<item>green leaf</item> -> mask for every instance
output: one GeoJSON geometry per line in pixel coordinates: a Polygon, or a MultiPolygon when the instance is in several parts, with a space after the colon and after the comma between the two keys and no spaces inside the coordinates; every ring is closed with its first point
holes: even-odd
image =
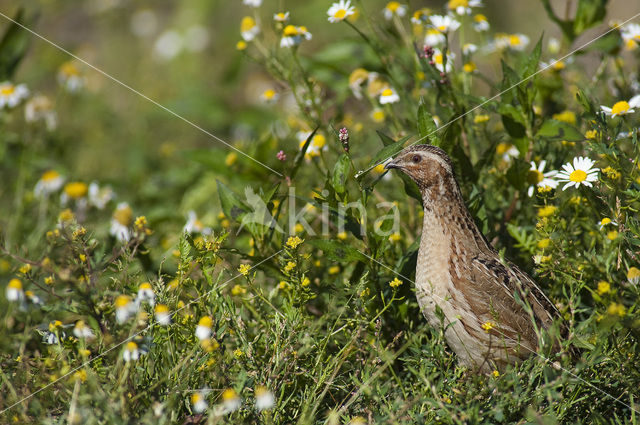
{"type": "Polygon", "coordinates": [[[240,198],[232,190],[219,180],[216,179],[219,196],[223,211],[227,217],[237,221],[245,214],[249,211],[249,208],[245,206],[240,198]]]}
{"type": "Polygon", "coordinates": [[[393,139],[385,134],[379,130],[376,130],[376,132],[380,138],[383,144],[383,146],[387,146],[396,143],[393,139]]]}
{"type": "Polygon", "coordinates": [[[519,108],[507,103],[504,103],[499,106],[498,111],[500,113],[504,127],[508,134],[513,138],[523,138],[526,134],[525,120],[523,114],[519,108]]]}
{"type": "Polygon", "coordinates": [[[573,24],[573,32],[576,37],[586,30],[602,22],[606,15],[606,10],[607,0],[579,0],[576,13],[573,24]]]}
{"type": "Polygon", "coordinates": [[[584,136],[576,128],[569,124],[564,122],[552,119],[545,121],[536,134],[536,137],[540,137],[552,140],[581,141],[584,140],[584,136]]]}
{"type": "Polygon", "coordinates": [[[312,239],[307,241],[308,243],[318,249],[322,250],[330,260],[343,263],[356,261],[367,262],[368,259],[361,252],[350,246],[343,243],[344,242],[328,239],[312,239]]]}
{"type": "Polygon", "coordinates": [[[385,146],[384,148],[377,152],[373,159],[370,162],[368,167],[378,164],[392,157],[404,148],[404,143],[413,136],[407,136],[391,144],[385,146]]]}
{"type": "Polygon", "coordinates": [[[348,156],[345,154],[341,154],[336,163],[333,170],[331,177],[331,184],[334,189],[336,193],[341,194],[346,191],[346,187],[345,183],[349,173],[351,165],[348,156]]]}
{"type": "Polygon", "coordinates": [[[526,161],[515,158],[510,168],[507,170],[506,177],[510,184],[514,187],[519,190],[523,189],[525,185],[528,171],[530,167],[526,161]]]}
{"type": "Polygon", "coordinates": [[[526,61],[524,68],[524,72],[522,74],[522,78],[524,79],[537,72],[539,67],[539,62],[541,55],[542,44],[543,36],[541,36],[535,46],[531,54],[526,61]]]}
{"type": "MultiPolygon", "coordinates": [[[[11,22],[0,42],[0,81],[11,80],[18,65],[25,55],[29,44],[30,34],[19,25],[17,23],[11,22]]],[[[13,19],[15,21],[26,26],[28,26],[24,18],[24,10],[19,8],[13,19]]]]}
{"type": "Polygon", "coordinates": [[[435,146],[440,146],[441,142],[437,132],[438,128],[433,118],[432,114],[428,111],[425,103],[421,100],[418,110],[418,133],[420,138],[424,143],[428,143],[435,146]]]}

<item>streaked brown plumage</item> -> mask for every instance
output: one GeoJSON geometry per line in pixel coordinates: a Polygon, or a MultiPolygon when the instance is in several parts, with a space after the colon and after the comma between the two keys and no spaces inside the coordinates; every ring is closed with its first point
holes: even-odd
{"type": "Polygon", "coordinates": [[[558,312],[555,307],[527,274],[510,262],[503,262],[479,230],[464,203],[460,189],[454,175],[451,160],[441,148],[428,145],[415,145],[405,149],[386,165],[386,169],[397,169],[405,173],[416,182],[422,194],[424,211],[423,228],[417,263],[415,283],[417,299],[423,313],[432,326],[440,326],[441,322],[436,313],[436,304],[445,315],[445,335],[447,342],[465,365],[488,372],[529,356],[537,349],[539,342],[538,329],[549,329],[558,312]]]}

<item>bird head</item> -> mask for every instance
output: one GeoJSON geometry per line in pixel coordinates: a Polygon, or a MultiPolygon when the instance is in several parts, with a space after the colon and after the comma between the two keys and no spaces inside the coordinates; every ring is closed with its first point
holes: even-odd
{"type": "Polygon", "coordinates": [[[394,159],[385,165],[385,169],[398,169],[406,174],[415,181],[422,191],[435,185],[441,186],[446,183],[455,183],[452,162],[446,153],[441,149],[435,146],[429,145],[414,145],[406,148],[397,154],[394,159]]]}

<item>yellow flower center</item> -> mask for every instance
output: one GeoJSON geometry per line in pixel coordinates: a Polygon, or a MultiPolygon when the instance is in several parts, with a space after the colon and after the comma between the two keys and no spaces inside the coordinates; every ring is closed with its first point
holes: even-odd
{"type": "Polygon", "coordinates": [[[625,101],[619,101],[612,107],[612,111],[611,111],[613,115],[617,115],[624,114],[628,112],[630,108],[630,105],[625,101]]]}
{"type": "Polygon", "coordinates": [[[512,146],[511,144],[502,142],[503,143],[499,143],[496,148],[496,152],[498,155],[502,155],[506,153],[512,146]]]}
{"type": "Polygon", "coordinates": [[[198,325],[201,326],[209,328],[211,328],[213,323],[211,317],[207,316],[204,316],[199,320],[198,325]]]}
{"type": "Polygon", "coordinates": [[[517,46],[521,44],[521,40],[519,36],[517,35],[513,35],[509,36],[509,41],[510,45],[515,46],[517,46]]]}
{"type": "Polygon", "coordinates": [[[381,95],[384,96],[391,96],[393,95],[393,91],[390,89],[386,89],[382,91],[381,95]]]}
{"type": "Polygon", "coordinates": [[[469,73],[473,73],[471,72],[475,71],[476,67],[475,63],[471,62],[464,64],[463,68],[464,72],[469,73]]]}
{"type": "Polygon", "coordinates": [[[231,389],[226,389],[222,394],[222,398],[224,401],[228,401],[235,400],[237,397],[235,390],[231,389]]]}
{"type": "Polygon", "coordinates": [[[242,41],[238,41],[236,45],[236,49],[241,51],[246,49],[247,47],[247,43],[245,41],[241,40],[242,41]]]}
{"type": "Polygon", "coordinates": [[[242,19],[241,24],[241,32],[246,32],[252,30],[256,25],[255,20],[251,17],[246,16],[242,19]]]}
{"type": "Polygon", "coordinates": [[[43,173],[42,178],[43,181],[50,181],[55,179],[59,177],[60,175],[57,171],[53,170],[50,170],[43,173]]]}
{"type": "Polygon", "coordinates": [[[400,3],[396,1],[392,1],[387,4],[386,9],[392,12],[396,12],[400,6],[400,3]]]}
{"type": "Polygon", "coordinates": [[[635,267],[631,267],[628,271],[627,276],[628,279],[635,279],[640,278],[640,269],[639,269],[635,267]]]}
{"type": "Polygon", "coordinates": [[[74,199],[78,199],[83,197],[87,194],[88,188],[86,184],[82,182],[70,182],[65,186],[64,191],[70,198],[74,199]]]}
{"type": "Polygon", "coordinates": [[[611,223],[611,219],[607,218],[603,218],[601,221],[601,225],[603,226],[611,223]]]}
{"type": "Polygon", "coordinates": [[[527,181],[531,184],[537,184],[542,181],[544,177],[543,173],[537,170],[533,169],[528,171],[527,177],[527,181]]]}
{"type": "Polygon", "coordinates": [[[160,314],[168,313],[169,309],[167,305],[162,304],[158,304],[155,308],[155,313],[160,314]]]}
{"type": "Polygon", "coordinates": [[[440,53],[438,53],[433,56],[433,58],[434,62],[438,64],[443,64],[443,55],[440,53]]]}
{"type": "Polygon", "coordinates": [[[459,7],[468,7],[468,0],[450,0],[448,4],[448,8],[452,10],[454,10],[458,8],[459,7]]]}
{"type": "Polygon", "coordinates": [[[124,308],[124,307],[128,306],[131,301],[130,297],[126,295],[120,295],[116,298],[115,303],[115,307],[118,309],[124,308]]]}
{"type": "Polygon", "coordinates": [[[114,212],[113,217],[116,221],[124,226],[129,226],[132,222],[133,218],[133,214],[131,209],[128,205],[119,208],[114,212]]]}
{"type": "Polygon", "coordinates": [[[480,14],[478,14],[473,17],[474,21],[478,23],[485,22],[487,21],[487,19],[484,15],[480,14]]]}
{"type": "Polygon", "coordinates": [[[20,290],[22,289],[22,285],[21,280],[13,278],[15,279],[11,279],[8,285],[8,287],[12,289],[20,290]]]}
{"type": "Polygon", "coordinates": [[[126,350],[130,351],[134,351],[137,350],[138,346],[135,342],[131,341],[126,344],[126,350]]]}
{"type": "Polygon", "coordinates": [[[140,283],[139,289],[142,290],[148,290],[152,289],[152,287],[149,282],[145,282],[141,284],[140,283]]]}
{"type": "Polygon", "coordinates": [[[339,19],[344,19],[345,16],[347,12],[345,9],[340,9],[334,14],[334,18],[339,19]]]}
{"type": "Polygon", "coordinates": [[[298,34],[298,30],[295,26],[291,25],[287,25],[284,29],[283,32],[285,36],[294,36],[298,34]]]}
{"type": "Polygon", "coordinates": [[[374,121],[379,123],[380,122],[384,121],[385,117],[384,111],[380,110],[375,110],[372,114],[372,118],[374,121]]]}
{"type": "Polygon", "coordinates": [[[276,94],[276,92],[272,89],[268,89],[263,93],[263,97],[268,100],[269,100],[273,99],[276,94]]]}
{"type": "Polygon", "coordinates": [[[323,135],[319,134],[315,136],[314,135],[313,144],[313,145],[319,148],[323,148],[324,147],[326,143],[326,139],[323,135]]]}
{"type": "Polygon", "coordinates": [[[585,171],[581,170],[574,170],[570,175],[569,177],[570,181],[575,182],[581,182],[585,181],[587,177],[587,173],[585,171]]]}
{"type": "Polygon", "coordinates": [[[437,27],[440,32],[445,32],[447,28],[445,25],[441,25],[437,27]]]}
{"type": "Polygon", "coordinates": [[[14,93],[15,91],[15,86],[11,85],[5,85],[1,87],[0,88],[0,94],[4,96],[8,96],[14,93]]]}
{"type": "Polygon", "coordinates": [[[60,72],[63,74],[68,77],[71,76],[75,76],[79,75],[79,70],[73,63],[67,62],[60,67],[60,72]]]}

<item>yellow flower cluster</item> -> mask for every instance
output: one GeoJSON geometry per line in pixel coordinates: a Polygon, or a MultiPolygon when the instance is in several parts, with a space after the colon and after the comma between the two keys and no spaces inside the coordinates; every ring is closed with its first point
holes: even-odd
{"type": "Polygon", "coordinates": [[[248,264],[241,264],[238,268],[238,272],[240,272],[243,276],[247,276],[248,275],[251,268],[248,264]]]}
{"type": "Polygon", "coordinates": [[[287,246],[292,249],[296,249],[303,241],[300,237],[296,236],[291,236],[293,237],[289,237],[286,243],[287,246]]]}
{"type": "Polygon", "coordinates": [[[389,286],[394,289],[402,285],[404,283],[396,277],[391,281],[389,282],[389,286]]]}

